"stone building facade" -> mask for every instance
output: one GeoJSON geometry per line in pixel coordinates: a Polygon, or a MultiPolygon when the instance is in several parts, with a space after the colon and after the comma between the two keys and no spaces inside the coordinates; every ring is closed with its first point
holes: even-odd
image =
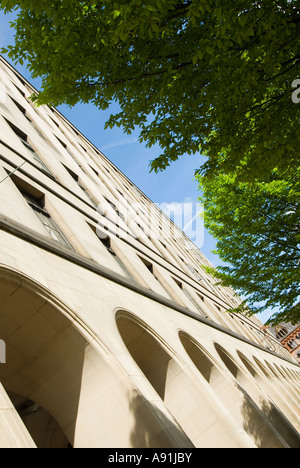
{"type": "Polygon", "coordinates": [[[35,90],[5,60],[0,59],[0,332],[1,348],[0,371],[0,447],[166,448],[219,447],[248,448],[299,447],[299,397],[300,366],[285,348],[269,332],[263,333],[258,319],[225,312],[240,301],[229,288],[220,288],[202,268],[208,261],[189,239],[123,174],[57,110],[46,106],[35,108],[28,98],[35,90]],[[151,218],[151,235],[147,230],[151,218]]]}

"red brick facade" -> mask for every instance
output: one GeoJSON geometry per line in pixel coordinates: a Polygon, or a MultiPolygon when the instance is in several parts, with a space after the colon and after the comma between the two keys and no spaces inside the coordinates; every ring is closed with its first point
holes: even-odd
{"type": "Polygon", "coordinates": [[[300,363],[300,325],[294,329],[291,333],[284,337],[281,341],[282,345],[293,355],[296,360],[300,363]]]}

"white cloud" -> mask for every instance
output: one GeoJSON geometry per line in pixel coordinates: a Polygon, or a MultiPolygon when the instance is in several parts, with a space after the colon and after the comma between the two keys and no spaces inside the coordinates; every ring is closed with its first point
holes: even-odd
{"type": "Polygon", "coordinates": [[[102,149],[103,151],[114,148],[122,146],[127,145],[133,144],[138,142],[138,138],[136,137],[134,138],[126,138],[114,141],[102,147],[102,149]]]}

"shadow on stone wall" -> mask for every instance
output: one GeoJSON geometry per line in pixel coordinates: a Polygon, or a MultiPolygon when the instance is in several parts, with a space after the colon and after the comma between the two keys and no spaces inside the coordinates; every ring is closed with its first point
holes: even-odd
{"type": "Polygon", "coordinates": [[[178,426],[153,404],[143,398],[140,394],[136,393],[132,398],[130,407],[135,419],[135,424],[131,434],[131,446],[137,448],[194,448],[194,446],[182,429],[178,426]]]}
{"type": "Polygon", "coordinates": [[[300,448],[300,435],[297,430],[293,427],[280,411],[269,401],[262,402],[261,409],[257,408],[253,401],[250,405],[249,399],[245,397],[242,412],[244,420],[244,428],[247,433],[251,434],[258,448],[273,448],[274,444],[274,440],[278,437],[278,445],[280,437],[290,448],[300,448]],[[258,417],[259,413],[261,413],[262,417],[258,417]],[[264,423],[263,416],[266,418],[264,423]]]}

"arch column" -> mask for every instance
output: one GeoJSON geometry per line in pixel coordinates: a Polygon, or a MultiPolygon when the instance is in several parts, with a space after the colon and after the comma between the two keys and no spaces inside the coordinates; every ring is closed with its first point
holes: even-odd
{"type": "Polygon", "coordinates": [[[283,383],[287,384],[288,386],[289,391],[293,397],[294,400],[297,406],[298,412],[300,408],[300,401],[299,388],[294,387],[294,386],[290,380],[291,379],[287,379],[283,369],[281,368],[276,364],[275,365],[276,372],[278,376],[278,380],[280,381],[280,385],[283,387],[283,383]]]}
{"type": "Polygon", "coordinates": [[[286,379],[283,379],[283,377],[281,373],[280,374],[275,366],[265,361],[266,364],[271,374],[272,378],[272,380],[276,386],[280,388],[282,392],[286,394],[287,398],[289,398],[290,399],[293,406],[297,411],[299,411],[299,407],[300,401],[299,392],[290,385],[288,385],[288,387],[289,391],[287,391],[286,385],[283,385],[283,383],[286,383],[286,379]]]}
{"type": "MultiPolygon", "coordinates": [[[[285,388],[280,383],[276,382],[267,370],[257,358],[253,358],[257,367],[255,368],[247,361],[245,357],[239,356],[246,367],[255,380],[266,390],[266,392],[275,403],[289,419],[293,423],[298,430],[299,426],[299,409],[298,411],[298,415],[296,414],[294,405],[289,397],[289,395],[285,388]]],[[[296,409],[297,412],[297,406],[296,409]]]]}
{"type": "Polygon", "coordinates": [[[13,448],[37,448],[29,433],[18,414],[1,383],[0,384],[0,448],[8,449],[13,448]]]}

